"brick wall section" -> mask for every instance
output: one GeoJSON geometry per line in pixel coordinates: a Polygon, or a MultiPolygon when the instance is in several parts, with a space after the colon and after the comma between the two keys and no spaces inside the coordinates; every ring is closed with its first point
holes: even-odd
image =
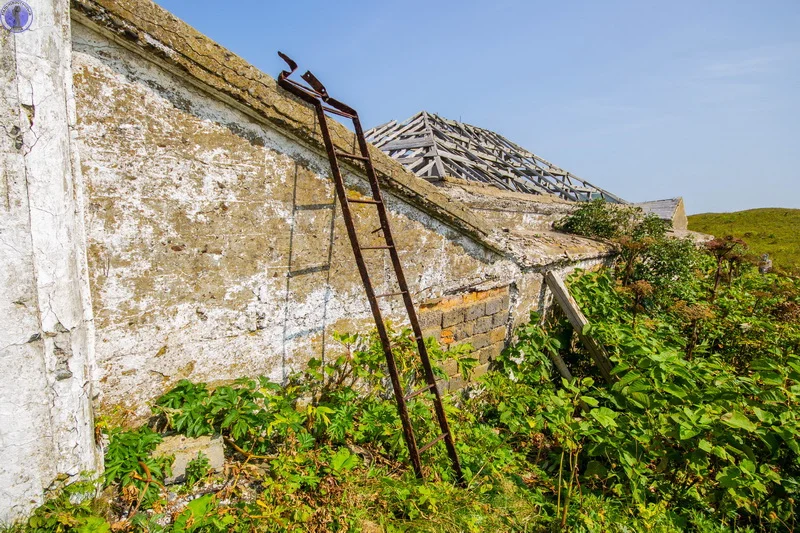
{"type": "MultiPolygon", "coordinates": [[[[509,286],[489,290],[472,292],[425,302],[421,305],[419,319],[425,337],[435,337],[446,352],[457,345],[470,344],[473,349],[472,356],[478,359],[478,364],[471,373],[470,381],[478,378],[487,371],[491,361],[499,355],[505,346],[508,333],[510,301],[509,286]]],[[[454,391],[463,388],[467,383],[460,374],[455,359],[447,359],[442,366],[449,378],[442,386],[444,391],[454,391]]]]}

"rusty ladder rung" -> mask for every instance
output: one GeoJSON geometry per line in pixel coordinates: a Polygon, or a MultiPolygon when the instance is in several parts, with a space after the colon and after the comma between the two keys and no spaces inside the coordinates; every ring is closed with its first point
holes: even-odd
{"type": "Polygon", "coordinates": [[[408,291],[399,291],[397,292],[386,293],[380,294],[375,294],[376,298],[389,297],[404,294],[408,291]]]}
{"type": "Polygon", "coordinates": [[[439,442],[445,438],[450,435],[447,433],[443,433],[445,434],[442,434],[432,441],[425,445],[419,449],[419,453],[421,454],[423,453],[439,442]]]}
{"type": "Polygon", "coordinates": [[[376,205],[380,205],[382,202],[376,200],[366,199],[356,199],[348,198],[347,201],[351,203],[372,204],[376,205]]]}
{"type": "Polygon", "coordinates": [[[355,154],[348,152],[335,151],[335,154],[340,157],[343,157],[358,160],[365,161],[369,161],[369,158],[364,156],[355,154]]]}
{"type": "Polygon", "coordinates": [[[322,109],[326,112],[327,112],[351,119],[355,118],[354,115],[341,111],[331,107],[325,106],[323,104],[322,109]]]}
{"type": "Polygon", "coordinates": [[[359,248],[362,250],[369,250],[388,249],[392,249],[395,247],[391,245],[382,245],[380,246],[363,246],[359,248]]]}
{"type": "Polygon", "coordinates": [[[403,397],[407,401],[427,391],[428,391],[432,390],[435,386],[435,384],[431,385],[428,385],[422,388],[412,392],[403,397]]]}

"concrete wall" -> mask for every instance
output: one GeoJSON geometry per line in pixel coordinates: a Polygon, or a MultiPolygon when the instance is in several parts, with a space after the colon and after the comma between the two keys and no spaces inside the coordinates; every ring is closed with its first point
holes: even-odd
{"type": "Polygon", "coordinates": [[[32,2],[35,14],[31,30],[16,35],[0,30],[0,228],[0,356],[3,372],[0,400],[0,523],[12,522],[40,503],[46,488],[78,476],[83,470],[98,470],[91,410],[93,355],[91,314],[84,242],[81,181],[76,153],[73,149],[74,118],[70,66],[70,24],[68,3],[60,2],[32,2]]]}
{"type": "Polygon", "coordinates": [[[501,190],[491,185],[445,176],[445,178],[432,182],[450,198],[501,228],[550,233],[554,222],[572,213],[580,204],[566,201],[554,196],[534,195],[501,190]]]}

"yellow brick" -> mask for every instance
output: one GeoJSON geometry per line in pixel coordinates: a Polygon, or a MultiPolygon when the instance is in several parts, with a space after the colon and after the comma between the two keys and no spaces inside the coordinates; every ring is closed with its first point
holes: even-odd
{"type": "Polygon", "coordinates": [[[489,336],[490,344],[492,344],[504,341],[506,336],[506,327],[500,327],[493,329],[489,332],[489,336]]]}

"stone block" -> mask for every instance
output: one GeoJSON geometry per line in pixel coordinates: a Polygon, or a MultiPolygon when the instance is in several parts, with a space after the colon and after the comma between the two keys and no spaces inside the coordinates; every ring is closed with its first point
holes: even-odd
{"type": "Polygon", "coordinates": [[[445,348],[454,342],[455,342],[454,333],[453,329],[442,329],[441,332],[440,341],[441,345],[445,348]]]}
{"type": "Polygon", "coordinates": [[[446,359],[441,363],[441,367],[447,376],[453,376],[458,374],[458,367],[457,363],[455,359],[446,359]]]}
{"type": "Polygon", "coordinates": [[[510,303],[510,298],[508,294],[505,294],[501,299],[501,309],[506,311],[509,307],[510,303]]]}
{"type": "Polygon", "coordinates": [[[439,305],[445,299],[440,297],[441,298],[436,298],[427,300],[421,303],[420,308],[420,312],[424,312],[439,305]]]}
{"type": "Polygon", "coordinates": [[[455,308],[450,310],[443,313],[442,322],[442,327],[447,328],[455,325],[464,322],[465,314],[465,308],[455,308]]]}
{"type": "Polygon", "coordinates": [[[221,472],[224,464],[224,446],[221,436],[204,436],[196,438],[191,438],[180,435],[165,437],[154,452],[154,456],[174,456],[172,467],[172,475],[164,480],[165,484],[181,483],[185,480],[187,464],[197,458],[201,451],[208,458],[211,470],[216,473],[221,472]]]}
{"type": "Polygon", "coordinates": [[[463,377],[459,375],[453,377],[449,380],[447,384],[448,391],[451,392],[457,391],[463,389],[467,384],[463,377]]]}
{"type": "Polygon", "coordinates": [[[485,364],[493,360],[501,354],[504,347],[504,343],[495,343],[483,348],[484,349],[479,350],[475,356],[477,357],[480,364],[485,364]]]}
{"type": "Polygon", "coordinates": [[[488,371],[489,367],[489,362],[481,364],[473,368],[470,377],[471,380],[476,380],[482,376],[488,371]]]}
{"type": "Polygon", "coordinates": [[[434,328],[430,329],[423,329],[422,334],[425,339],[431,337],[435,338],[441,345],[442,339],[442,330],[439,328],[434,328]]]}
{"type": "Polygon", "coordinates": [[[474,328],[474,334],[478,334],[485,333],[490,330],[493,326],[493,316],[484,316],[476,320],[474,328]]]}
{"type": "Polygon", "coordinates": [[[483,334],[475,335],[467,340],[468,343],[471,344],[474,350],[479,350],[489,345],[490,344],[488,332],[483,334]]]}
{"type": "Polygon", "coordinates": [[[442,324],[442,311],[430,310],[432,311],[424,311],[419,314],[419,321],[421,329],[441,328],[442,324]]]}
{"type": "Polygon", "coordinates": [[[479,302],[474,304],[473,304],[466,308],[465,321],[473,321],[485,315],[485,302],[479,302]]]}
{"type": "Polygon", "coordinates": [[[490,344],[498,343],[499,342],[501,343],[505,341],[506,335],[506,326],[502,326],[491,330],[489,333],[489,340],[490,344]]]}
{"type": "Polygon", "coordinates": [[[503,311],[492,316],[492,323],[493,327],[503,326],[504,328],[508,321],[509,315],[508,311],[503,311]]]}
{"type": "Polygon", "coordinates": [[[486,306],[486,315],[493,315],[507,309],[509,305],[503,306],[503,297],[496,297],[486,301],[485,308],[486,306]]]}
{"type": "Polygon", "coordinates": [[[474,326],[474,322],[464,322],[453,327],[452,329],[454,333],[454,339],[456,342],[464,340],[473,335],[474,326]]]}

